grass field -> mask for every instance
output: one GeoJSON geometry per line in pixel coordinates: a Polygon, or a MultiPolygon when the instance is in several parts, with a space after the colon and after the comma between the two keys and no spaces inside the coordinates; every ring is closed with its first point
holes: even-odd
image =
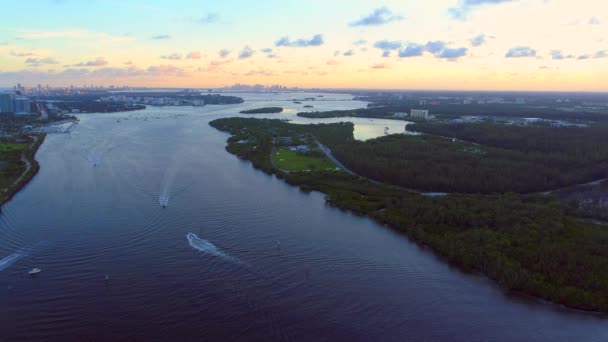
{"type": "Polygon", "coordinates": [[[312,157],[303,155],[293,152],[286,148],[281,148],[276,150],[273,158],[277,167],[285,171],[294,172],[310,170],[310,171],[331,170],[337,167],[329,160],[325,158],[312,157]]]}
{"type": "Polygon", "coordinates": [[[1,152],[12,151],[19,151],[25,149],[28,145],[28,144],[8,143],[0,143],[0,150],[1,152]]]}

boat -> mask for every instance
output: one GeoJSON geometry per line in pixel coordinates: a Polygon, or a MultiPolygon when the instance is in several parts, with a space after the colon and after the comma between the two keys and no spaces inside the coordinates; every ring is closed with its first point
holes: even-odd
{"type": "Polygon", "coordinates": [[[42,272],[42,270],[41,269],[36,267],[37,268],[34,268],[27,273],[32,276],[33,276],[38,274],[42,272]]]}

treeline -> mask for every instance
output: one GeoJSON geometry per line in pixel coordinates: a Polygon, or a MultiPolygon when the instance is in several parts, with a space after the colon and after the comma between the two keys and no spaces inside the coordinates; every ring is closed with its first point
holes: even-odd
{"type": "Polygon", "coordinates": [[[234,104],[239,104],[245,102],[241,97],[233,96],[228,96],[216,94],[209,94],[207,95],[203,95],[191,97],[194,99],[203,99],[205,102],[205,104],[213,105],[234,104]]]}
{"type": "Polygon", "coordinates": [[[279,113],[283,112],[283,108],[281,107],[262,107],[264,108],[260,108],[248,110],[244,110],[239,113],[246,114],[255,114],[274,113],[279,113]]]}
{"type": "Polygon", "coordinates": [[[350,110],[339,110],[320,112],[303,112],[296,114],[301,117],[318,118],[346,117],[387,118],[394,118],[394,113],[409,113],[413,109],[425,109],[430,111],[430,113],[440,118],[448,118],[473,115],[480,116],[526,118],[533,117],[548,119],[582,121],[608,122],[608,112],[572,111],[564,111],[558,108],[552,107],[527,106],[523,105],[507,104],[450,104],[428,105],[405,104],[403,105],[396,105],[365,108],[350,110]]]}
{"type": "Polygon", "coordinates": [[[128,105],[120,103],[107,102],[91,101],[72,101],[68,102],[57,102],[53,104],[62,110],[71,111],[75,109],[83,113],[106,113],[128,111],[132,111],[146,109],[146,106],[142,105],[128,105]]]}
{"type": "Polygon", "coordinates": [[[352,140],[352,134],[334,132],[319,138],[331,148],[336,158],[357,173],[376,180],[422,191],[474,193],[491,193],[514,192],[524,193],[545,191],[608,177],[608,126],[600,125],[587,128],[569,127],[562,128],[537,126],[527,127],[486,124],[415,124],[407,128],[422,132],[460,139],[455,141],[451,139],[433,136],[392,135],[362,142],[352,140]]]}
{"type": "MultiPolygon", "coordinates": [[[[227,150],[253,162],[255,166],[284,179],[289,183],[308,191],[314,190],[324,192],[329,203],[335,206],[369,216],[407,234],[413,239],[428,246],[452,263],[466,270],[481,272],[499,283],[506,289],[521,292],[585,310],[608,311],[608,250],[606,246],[608,239],[608,230],[603,227],[577,222],[567,216],[567,210],[552,197],[499,194],[490,196],[457,194],[434,198],[427,197],[386,185],[372,183],[365,179],[340,172],[306,172],[285,174],[273,168],[269,161],[273,135],[312,133],[329,144],[347,138],[348,124],[314,125],[292,125],[276,120],[262,120],[234,118],[214,120],[210,125],[234,135],[228,141],[227,150]]],[[[351,139],[350,144],[358,143],[351,139]]]]}
{"type": "Polygon", "coordinates": [[[9,200],[27,184],[38,172],[40,167],[38,162],[35,158],[35,154],[44,141],[46,134],[38,134],[35,143],[32,137],[22,137],[27,139],[30,144],[22,150],[18,149],[0,152],[0,159],[8,165],[0,169],[0,187],[5,190],[0,195],[0,206],[9,200]],[[31,167],[25,174],[26,165],[21,160],[21,153],[30,162],[31,167]],[[24,176],[18,184],[13,183],[22,175],[24,176]]]}

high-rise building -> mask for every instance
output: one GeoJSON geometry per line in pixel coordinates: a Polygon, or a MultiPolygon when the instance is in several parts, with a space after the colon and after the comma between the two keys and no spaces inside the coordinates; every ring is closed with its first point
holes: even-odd
{"type": "Polygon", "coordinates": [[[14,103],[14,94],[6,93],[4,94],[0,94],[0,113],[13,113],[15,112],[14,103]]]}
{"type": "Polygon", "coordinates": [[[19,114],[23,115],[24,114],[30,114],[31,112],[31,102],[27,97],[21,96],[19,96],[14,98],[14,112],[19,115],[19,114]]]}

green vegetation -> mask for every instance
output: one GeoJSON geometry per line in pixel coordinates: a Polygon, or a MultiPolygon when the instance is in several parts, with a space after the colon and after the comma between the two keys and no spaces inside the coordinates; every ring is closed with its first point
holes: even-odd
{"type": "Polygon", "coordinates": [[[256,109],[248,110],[244,110],[239,113],[248,114],[254,114],[275,113],[279,113],[283,112],[283,108],[281,107],[265,107],[256,109]]]}
{"type": "Polygon", "coordinates": [[[231,96],[215,94],[207,94],[209,95],[195,96],[184,96],[185,98],[190,99],[201,99],[205,101],[205,104],[212,105],[216,105],[237,104],[245,102],[242,98],[235,96],[231,96]]]}
{"type": "Polygon", "coordinates": [[[276,150],[273,156],[272,155],[275,165],[280,169],[291,172],[308,171],[333,170],[337,167],[330,161],[322,155],[311,155],[310,153],[304,154],[291,151],[287,148],[281,148],[276,150]]]}
{"type": "Polygon", "coordinates": [[[588,121],[608,122],[608,116],[605,112],[563,110],[560,108],[545,106],[531,106],[512,104],[450,104],[428,105],[420,105],[415,102],[409,102],[404,104],[365,108],[350,110],[340,110],[321,112],[306,112],[298,113],[298,116],[313,118],[348,117],[389,118],[394,118],[394,113],[408,113],[413,109],[428,109],[430,113],[441,118],[449,118],[469,115],[497,117],[527,118],[534,117],[538,118],[562,120],[588,121]]]}
{"type": "Polygon", "coordinates": [[[392,186],[371,182],[367,179],[340,172],[302,172],[286,173],[272,166],[273,136],[300,136],[304,134],[314,135],[327,146],[356,143],[352,136],[353,128],[352,124],[308,125],[293,125],[277,120],[231,118],[212,121],[210,125],[233,135],[228,140],[227,150],[241,158],[252,161],[254,166],[282,178],[306,191],[320,191],[325,193],[328,203],[372,218],[408,235],[412,239],[431,248],[448,261],[464,270],[480,272],[499,283],[507,290],[521,292],[577,308],[608,312],[608,228],[580,222],[571,217],[571,211],[551,196],[506,194],[483,195],[471,194],[453,194],[442,197],[427,197],[392,186]]]}
{"type": "Polygon", "coordinates": [[[76,110],[83,113],[106,113],[128,111],[132,111],[144,109],[146,108],[146,106],[140,105],[129,105],[122,103],[105,102],[95,101],[72,101],[68,102],[58,102],[52,103],[57,107],[61,109],[61,110],[70,111],[76,110]]]}
{"type": "Polygon", "coordinates": [[[28,183],[39,170],[39,165],[34,157],[37,150],[44,140],[45,136],[43,134],[32,137],[24,136],[17,139],[3,139],[0,143],[0,205],[5,203],[28,183]],[[27,160],[30,166],[29,169],[22,159],[27,160]]]}
{"type": "Polygon", "coordinates": [[[28,146],[27,144],[19,143],[0,143],[0,152],[19,151],[20,151],[27,147],[28,146]]]}

